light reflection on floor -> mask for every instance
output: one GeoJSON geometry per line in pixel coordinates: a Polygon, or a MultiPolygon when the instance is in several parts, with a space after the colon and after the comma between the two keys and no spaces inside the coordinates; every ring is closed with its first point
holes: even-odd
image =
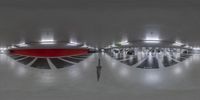
{"type": "MultiPolygon", "coordinates": [[[[30,96],[35,99],[37,99],[41,96],[47,95],[51,97],[51,95],[60,95],[64,97],[69,97],[75,99],[82,99],[82,97],[90,99],[87,94],[93,94],[92,97],[99,97],[95,94],[104,93],[100,95],[106,98],[103,99],[111,98],[114,94],[118,97],[125,96],[129,98],[136,97],[140,99],[144,99],[153,100],[159,95],[157,94],[162,94],[163,100],[174,99],[173,94],[175,94],[179,97],[185,97],[185,100],[190,97],[197,96],[200,91],[200,78],[199,80],[200,73],[200,69],[199,65],[200,55],[195,55],[188,59],[173,66],[174,67],[155,69],[156,70],[148,69],[139,69],[130,67],[123,64],[113,59],[106,54],[101,54],[101,61],[102,71],[101,80],[97,83],[96,76],[96,69],[98,57],[97,53],[93,55],[84,61],[76,65],[66,68],[59,70],[53,70],[47,71],[43,69],[36,69],[29,67],[23,65],[4,55],[0,55],[0,79],[1,77],[0,86],[0,96],[5,95],[4,91],[20,91],[21,94],[13,93],[9,94],[15,97],[22,98],[26,95],[30,96]],[[30,95],[40,93],[35,98],[30,95]],[[150,98],[143,96],[143,94],[151,96],[150,98]],[[184,89],[185,96],[181,95],[184,89]],[[76,95],[72,94],[77,94],[81,95],[81,98],[76,95]],[[55,93],[57,94],[52,94],[51,92],[55,93]],[[140,94],[140,96],[137,95],[140,94]]],[[[52,100],[49,97],[48,100],[52,100]]],[[[45,97],[42,99],[46,99],[45,97]]]]}

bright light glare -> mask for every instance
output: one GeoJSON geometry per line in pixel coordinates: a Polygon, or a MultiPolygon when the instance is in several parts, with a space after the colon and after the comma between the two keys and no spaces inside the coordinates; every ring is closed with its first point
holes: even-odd
{"type": "Polygon", "coordinates": [[[113,43],[111,46],[114,47],[118,47],[113,43]]]}
{"type": "Polygon", "coordinates": [[[144,38],[144,43],[150,43],[155,44],[160,43],[160,40],[158,36],[146,36],[145,40],[144,38]]]}
{"type": "Polygon", "coordinates": [[[13,49],[11,48],[17,48],[13,45],[9,48],[13,49]]]}
{"type": "Polygon", "coordinates": [[[176,46],[182,46],[184,44],[178,41],[176,41],[171,45],[176,46]]]}
{"type": "Polygon", "coordinates": [[[55,44],[55,43],[54,39],[43,39],[39,42],[41,42],[41,44],[55,44]]]}
{"type": "Polygon", "coordinates": [[[1,47],[0,50],[7,50],[7,48],[3,47],[1,47]]]}
{"type": "Polygon", "coordinates": [[[156,44],[161,42],[158,40],[146,40],[143,42],[148,43],[156,44]]]}
{"type": "Polygon", "coordinates": [[[6,49],[11,49],[16,48],[13,44],[12,46],[10,46],[6,49]]]}
{"type": "Polygon", "coordinates": [[[72,42],[66,44],[69,46],[76,46],[80,45],[80,43],[71,41],[72,42]]]}
{"type": "Polygon", "coordinates": [[[54,42],[54,39],[42,39],[41,42],[54,42]]]}
{"type": "Polygon", "coordinates": [[[17,44],[17,46],[22,47],[27,47],[29,45],[24,42],[21,43],[17,44]]]}
{"type": "Polygon", "coordinates": [[[192,48],[188,45],[185,45],[185,48],[192,48]]]}
{"type": "Polygon", "coordinates": [[[118,43],[121,45],[129,45],[130,43],[129,44],[128,40],[125,40],[118,43]]]}
{"type": "Polygon", "coordinates": [[[0,53],[4,53],[7,49],[8,48],[2,47],[0,49],[0,53]]]}
{"type": "Polygon", "coordinates": [[[94,47],[90,46],[88,46],[88,48],[92,49],[96,49],[94,47]]]}
{"type": "Polygon", "coordinates": [[[160,41],[159,37],[146,37],[145,40],[148,41],[160,41]]]}
{"type": "Polygon", "coordinates": [[[193,47],[193,50],[200,50],[200,47],[193,47]]]}

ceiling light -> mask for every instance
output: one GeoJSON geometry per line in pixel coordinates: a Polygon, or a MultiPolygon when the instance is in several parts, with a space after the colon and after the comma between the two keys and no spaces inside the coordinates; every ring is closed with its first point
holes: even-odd
{"type": "Polygon", "coordinates": [[[158,40],[146,40],[144,41],[145,43],[156,44],[161,42],[158,40]]]}
{"type": "Polygon", "coordinates": [[[77,46],[81,44],[77,42],[74,42],[70,41],[72,42],[66,44],[69,46],[77,46]]]}
{"type": "Polygon", "coordinates": [[[149,34],[144,40],[145,43],[150,43],[155,44],[160,43],[160,40],[158,36],[153,36],[152,33],[149,37],[149,34]]]}
{"type": "Polygon", "coordinates": [[[191,49],[196,50],[200,50],[200,47],[194,47],[191,49]]]}
{"type": "Polygon", "coordinates": [[[161,40],[157,37],[146,37],[145,40],[148,41],[159,41],[161,40]]]}
{"type": "Polygon", "coordinates": [[[54,42],[54,39],[42,39],[41,42],[54,42]]]}
{"type": "Polygon", "coordinates": [[[0,53],[4,53],[7,49],[8,48],[2,47],[0,49],[0,53]]]}
{"type": "Polygon", "coordinates": [[[192,47],[188,45],[185,45],[185,49],[186,48],[192,49],[192,47]]]}
{"type": "Polygon", "coordinates": [[[180,46],[184,45],[184,44],[178,41],[176,41],[171,45],[176,46],[180,46]]]}
{"type": "Polygon", "coordinates": [[[143,40],[150,41],[160,41],[160,39],[158,35],[157,34],[153,34],[153,33],[152,31],[149,35],[147,32],[145,39],[143,40]]]}
{"type": "Polygon", "coordinates": [[[29,45],[24,42],[21,43],[17,44],[17,46],[22,47],[27,47],[29,45]]]}
{"type": "Polygon", "coordinates": [[[6,49],[12,49],[17,47],[13,45],[11,46],[10,46],[6,49]]]}
{"type": "Polygon", "coordinates": [[[90,49],[96,49],[94,47],[90,46],[87,47],[90,49]]]}
{"type": "Polygon", "coordinates": [[[1,47],[0,50],[7,50],[7,48],[5,47],[1,47]]]}
{"type": "Polygon", "coordinates": [[[119,44],[125,46],[125,45],[129,45],[130,43],[129,44],[128,40],[123,41],[119,42],[119,44]]]}
{"type": "Polygon", "coordinates": [[[39,42],[42,44],[55,44],[55,43],[54,39],[43,39],[39,42]]]}
{"type": "Polygon", "coordinates": [[[110,46],[113,47],[117,47],[114,43],[110,46]]]}
{"type": "Polygon", "coordinates": [[[17,48],[13,45],[9,48],[13,49],[11,48],[17,48]]]}
{"type": "Polygon", "coordinates": [[[183,46],[186,48],[190,48],[190,46],[188,45],[183,46]]]}
{"type": "Polygon", "coordinates": [[[55,44],[55,42],[41,42],[41,44],[55,44]]]}

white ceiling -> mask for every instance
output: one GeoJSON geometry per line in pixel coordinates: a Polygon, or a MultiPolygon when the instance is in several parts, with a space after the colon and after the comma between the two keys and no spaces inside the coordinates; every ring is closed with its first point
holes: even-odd
{"type": "Polygon", "coordinates": [[[91,1],[87,0],[83,2],[83,0],[75,0],[71,1],[61,0],[18,0],[12,1],[4,0],[6,1],[0,0],[0,46],[10,45],[11,44],[20,42],[21,40],[30,41],[39,41],[44,34],[48,33],[53,34],[55,40],[64,41],[68,41],[72,38],[78,41],[82,42],[86,42],[91,45],[100,47],[105,46],[114,42],[120,41],[124,38],[128,38],[130,41],[143,39],[152,32],[154,35],[159,36],[160,39],[173,41],[177,40],[194,45],[200,45],[200,0],[154,0],[150,2],[150,0],[130,0],[132,1],[125,0],[111,1],[93,0],[91,1]]]}

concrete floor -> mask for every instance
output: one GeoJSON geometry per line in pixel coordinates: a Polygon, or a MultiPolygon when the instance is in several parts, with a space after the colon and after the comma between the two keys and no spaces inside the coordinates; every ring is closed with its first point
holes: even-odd
{"type": "Polygon", "coordinates": [[[106,54],[102,54],[101,59],[101,76],[99,81],[97,81],[97,74],[98,55],[96,54],[91,55],[89,58],[81,62],[70,67],[59,69],[51,70],[31,68],[15,61],[6,55],[0,54],[0,94],[1,100],[123,100],[178,100],[199,100],[200,96],[200,61],[200,55],[194,55],[188,59],[173,66],[156,69],[146,69],[134,68],[126,65],[112,58],[106,54]]]}

